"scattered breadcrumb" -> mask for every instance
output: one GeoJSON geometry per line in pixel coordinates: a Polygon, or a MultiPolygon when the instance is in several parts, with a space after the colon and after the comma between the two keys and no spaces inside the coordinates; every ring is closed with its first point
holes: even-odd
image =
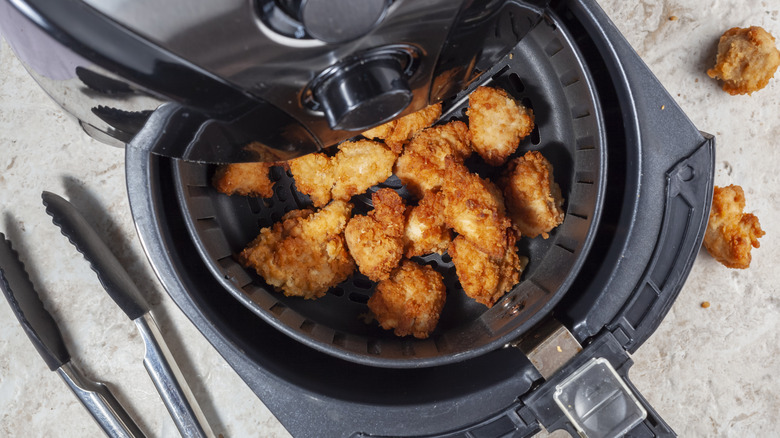
{"type": "Polygon", "coordinates": [[[387,330],[393,330],[396,336],[404,336],[411,335],[420,339],[425,339],[432,333],[437,324],[446,299],[446,291],[442,275],[429,266],[418,264],[409,260],[404,260],[398,268],[393,271],[389,279],[381,281],[376,287],[375,291],[368,301],[368,306],[381,327],[387,330]]]}
{"type": "Polygon", "coordinates": [[[444,210],[444,194],[440,191],[427,192],[418,205],[408,209],[403,239],[404,243],[404,255],[408,258],[434,253],[443,254],[447,249],[452,239],[452,231],[445,225],[444,210]]]}
{"type": "Polygon", "coordinates": [[[392,175],[392,170],[397,156],[382,143],[366,140],[361,140],[352,142],[344,142],[338,146],[339,150],[332,158],[322,153],[308,154],[290,161],[289,166],[294,179],[297,190],[309,196],[314,206],[319,207],[326,205],[331,199],[347,201],[353,196],[365,192],[369,187],[384,181],[392,175]]]}
{"type": "Polygon", "coordinates": [[[459,236],[454,239],[448,250],[454,264],[459,281],[466,295],[490,308],[520,281],[520,277],[529,260],[525,257],[519,257],[517,253],[515,233],[510,229],[505,232],[506,237],[505,252],[502,257],[494,258],[482,251],[470,241],[463,236],[459,236]]]}
{"type": "Polygon", "coordinates": [[[363,132],[362,135],[369,139],[382,139],[395,154],[401,154],[404,145],[417,133],[423,129],[428,127],[438,120],[442,112],[442,107],[440,103],[436,103],[413,113],[363,132]]]}
{"type": "Polygon", "coordinates": [[[730,268],[744,269],[748,268],[751,262],[751,249],[760,247],[759,238],[765,235],[756,216],[749,213],[744,213],[745,201],[743,188],[737,185],[732,185],[722,188],[715,186],[712,205],[704,240],[704,245],[710,254],[721,263],[730,268]]]}
{"type": "Polygon", "coordinates": [[[709,308],[710,306],[710,302],[706,301],[705,301],[701,303],[701,307],[704,308],[709,308]]]}
{"type": "Polygon", "coordinates": [[[750,94],[765,87],[774,75],[780,63],[780,52],[775,45],[775,38],[761,27],[753,26],[748,28],[732,28],[726,31],[719,40],[717,57],[715,66],[707,71],[709,77],[724,80],[722,89],[732,95],[743,94],[750,94]]]}
{"type": "Polygon", "coordinates": [[[236,163],[219,166],[213,176],[212,183],[219,192],[229,195],[254,196],[269,198],[273,196],[273,190],[274,182],[269,179],[269,172],[274,163],[262,162],[257,163],[236,163]]]}
{"type": "Polygon", "coordinates": [[[238,259],[245,266],[254,268],[265,280],[268,284],[280,289],[288,296],[297,296],[309,299],[318,298],[324,295],[328,289],[345,280],[352,274],[355,268],[355,263],[347,250],[343,232],[352,209],[352,204],[342,201],[334,201],[325,207],[317,211],[309,209],[293,210],[284,215],[281,221],[270,227],[261,229],[258,237],[239,254],[238,259]]]}
{"type": "Polygon", "coordinates": [[[534,116],[531,110],[516,102],[507,92],[502,89],[487,87],[479,87],[469,95],[469,107],[466,113],[469,120],[469,128],[472,134],[472,148],[489,164],[495,166],[503,165],[511,154],[515,152],[519,145],[520,141],[531,133],[534,127],[534,116]]]}
{"type": "Polygon", "coordinates": [[[427,192],[440,188],[444,182],[446,162],[447,157],[461,163],[472,153],[471,144],[471,135],[468,127],[464,122],[454,121],[447,124],[428,128],[422,131],[412,139],[396,162],[394,173],[417,198],[423,198],[427,192]]]}
{"type": "Polygon", "coordinates": [[[357,264],[359,271],[373,281],[379,281],[387,279],[393,269],[397,267],[403,254],[403,240],[405,216],[405,204],[403,200],[393,189],[383,188],[372,194],[374,209],[365,216],[353,216],[346,225],[345,236],[348,249],[357,264]]]}
{"type": "Polygon", "coordinates": [[[519,231],[521,235],[533,238],[540,235],[546,240],[549,236],[549,232],[564,221],[564,213],[562,207],[564,201],[559,185],[554,181],[552,165],[539,151],[529,151],[522,157],[515,158],[508,165],[506,177],[502,179],[502,184],[508,212],[514,228],[519,231]]]}

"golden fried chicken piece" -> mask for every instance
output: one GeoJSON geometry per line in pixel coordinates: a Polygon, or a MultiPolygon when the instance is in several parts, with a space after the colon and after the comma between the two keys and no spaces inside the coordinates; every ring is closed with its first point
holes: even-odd
{"type": "Polygon", "coordinates": [[[447,183],[442,188],[445,198],[445,207],[444,212],[446,225],[454,230],[491,257],[500,258],[504,256],[506,249],[506,231],[511,224],[505,213],[504,201],[500,190],[491,182],[469,172],[463,164],[448,160],[446,171],[446,177],[447,183]]]}
{"type": "Polygon", "coordinates": [[[425,129],[413,138],[396,162],[395,169],[395,174],[417,198],[423,198],[426,192],[440,188],[444,181],[446,162],[447,156],[461,164],[471,153],[471,135],[468,127],[464,122],[454,121],[447,124],[425,129]]]}
{"type": "Polygon", "coordinates": [[[520,281],[520,277],[528,261],[527,257],[519,257],[517,253],[515,233],[511,229],[506,231],[506,249],[503,257],[495,258],[485,253],[463,236],[455,237],[447,252],[452,258],[459,281],[466,295],[490,308],[520,281]]]}
{"type": "Polygon", "coordinates": [[[401,259],[403,251],[403,243],[405,202],[394,190],[387,188],[383,188],[372,194],[374,210],[370,211],[367,216],[353,216],[346,225],[345,237],[348,248],[360,271],[372,281],[379,281],[388,279],[391,271],[397,267],[401,259]]]}
{"type": "Polygon", "coordinates": [[[749,267],[751,260],[751,247],[760,248],[759,238],[765,235],[756,216],[749,213],[744,213],[745,201],[743,189],[736,184],[721,188],[716,186],[714,190],[712,206],[704,239],[704,244],[709,253],[718,261],[729,268],[745,269],[749,267]]]}
{"type": "Polygon", "coordinates": [[[405,259],[398,268],[393,271],[389,279],[379,282],[367,305],[383,329],[388,330],[394,329],[395,335],[400,336],[412,335],[420,339],[425,339],[432,333],[436,326],[446,299],[446,291],[442,275],[429,266],[421,265],[405,259]]]}
{"type": "Polygon", "coordinates": [[[335,181],[332,190],[332,199],[348,200],[355,195],[363,193],[372,186],[384,181],[392,175],[393,166],[396,160],[397,156],[382,144],[374,141],[363,140],[352,142],[344,142],[338,146],[339,151],[333,158],[333,174],[335,181]]]}
{"type": "Polygon", "coordinates": [[[534,238],[540,235],[546,240],[549,236],[549,232],[564,221],[564,213],[562,206],[564,201],[559,185],[554,181],[552,165],[539,151],[529,151],[522,157],[515,158],[508,164],[506,177],[501,180],[509,217],[514,228],[524,236],[534,238]]]}
{"type": "Polygon", "coordinates": [[[212,181],[213,186],[220,192],[229,195],[237,194],[243,196],[257,196],[265,198],[269,198],[273,196],[273,187],[275,183],[269,179],[269,172],[274,163],[262,162],[257,163],[236,163],[219,166],[214,175],[212,181]]]}
{"type": "Polygon", "coordinates": [[[363,136],[369,139],[382,139],[397,156],[402,152],[404,144],[410,140],[416,133],[430,126],[440,118],[442,111],[441,103],[437,103],[429,106],[400,118],[375,127],[362,133],[363,136]]]}
{"type": "Polygon", "coordinates": [[[444,210],[444,194],[439,190],[426,193],[418,205],[407,210],[403,240],[404,244],[404,255],[408,258],[429,254],[435,252],[443,255],[452,240],[452,231],[445,225],[444,210]]]}
{"type": "Polygon", "coordinates": [[[355,264],[347,249],[343,233],[352,208],[352,204],[342,201],[334,201],[318,211],[309,209],[293,210],[284,215],[281,221],[270,227],[261,229],[260,234],[239,254],[238,259],[244,266],[254,268],[265,280],[268,284],[282,290],[286,296],[298,296],[308,299],[318,298],[324,295],[328,289],[345,280],[354,272],[355,264]]]}
{"type": "Polygon", "coordinates": [[[290,169],[295,181],[295,186],[298,191],[309,196],[314,206],[319,207],[325,206],[331,199],[331,190],[334,183],[334,179],[331,158],[322,153],[312,153],[288,161],[290,169]]]}
{"type": "Polygon", "coordinates": [[[515,152],[519,145],[520,141],[531,133],[534,127],[534,116],[531,110],[518,103],[502,89],[487,87],[482,86],[473,91],[469,97],[469,107],[467,111],[472,138],[472,148],[489,164],[495,166],[503,165],[511,154],[515,152]]]}
{"type": "Polygon", "coordinates": [[[750,94],[765,87],[780,65],[780,52],[775,45],[775,38],[761,27],[754,26],[749,28],[732,28],[726,31],[719,40],[717,57],[715,66],[707,71],[709,77],[724,80],[722,89],[732,95],[743,94],[750,94]]]}
{"type": "Polygon", "coordinates": [[[331,199],[347,201],[353,196],[365,192],[369,187],[384,181],[392,175],[392,170],[397,156],[381,143],[367,140],[360,140],[353,142],[344,142],[338,146],[339,151],[332,157],[319,153],[308,154],[290,161],[289,166],[295,180],[296,188],[302,193],[309,195],[315,208],[326,205],[331,199]]]}

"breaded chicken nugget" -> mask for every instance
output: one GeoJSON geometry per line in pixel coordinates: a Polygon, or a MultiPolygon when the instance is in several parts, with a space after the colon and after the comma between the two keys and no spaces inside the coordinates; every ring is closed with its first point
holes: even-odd
{"type": "Polygon", "coordinates": [[[372,281],[380,281],[388,278],[391,271],[397,267],[401,259],[403,251],[404,216],[405,206],[403,199],[394,191],[388,188],[384,188],[379,190],[372,195],[374,210],[370,211],[367,216],[353,216],[346,225],[345,237],[348,248],[360,271],[372,281]]]}
{"type": "Polygon", "coordinates": [[[423,198],[426,192],[440,188],[443,184],[447,157],[462,163],[471,153],[471,136],[467,125],[459,121],[454,121],[447,124],[425,129],[413,138],[397,161],[395,167],[395,174],[417,198],[423,198]]]}
{"type": "Polygon", "coordinates": [[[413,113],[378,126],[362,133],[363,136],[369,139],[382,139],[396,155],[401,153],[405,143],[421,130],[430,126],[438,120],[442,112],[441,104],[437,103],[426,107],[413,113]]]}
{"type": "Polygon", "coordinates": [[[390,278],[379,283],[368,302],[368,307],[384,330],[394,330],[395,335],[400,336],[412,335],[420,339],[425,339],[432,333],[437,324],[446,299],[446,291],[442,275],[429,266],[420,265],[405,259],[398,268],[392,272],[390,278]]]}
{"type": "Polygon", "coordinates": [[[718,261],[729,268],[747,269],[751,262],[751,247],[760,248],[759,238],[765,235],[756,216],[749,213],[744,213],[745,201],[743,189],[736,184],[721,188],[716,186],[714,189],[713,202],[704,239],[704,244],[709,253],[718,261]]]}
{"type": "Polygon", "coordinates": [[[520,281],[520,277],[529,260],[525,257],[519,257],[516,248],[516,238],[514,233],[511,229],[506,231],[506,249],[503,257],[497,258],[492,257],[485,253],[463,236],[459,236],[455,238],[449,248],[448,253],[452,258],[460,284],[467,296],[488,307],[492,307],[505,293],[509,291],[520,281]]]}
{"type": "Polygon", "coordinates": [[[367,140],[360,140],[353,142],[344,142],[338,146],[339,151],[333,158],[333,174],[335,182],[332,191],[332,199],[349,200],[352,196],[363,193],[372,186],[382,182],[391,176],[397,156],[381,143],[367,140]]]}
{"type": "Polygon", "coordinates": [[[229,195],[237,194],[243,196],[257,196],[265,198],[269,198],[273,196],[273,189],[274,183],[269,178],[269,172],[274,163],[262,162],[257,163],[236,163],[219,166],[214,175],[212,181],[213,186],[220,192],[229,195]]]}
{"type": "Polygon", "coordinates": [[[392,175],[392,170],[397,156],[381,143],[367,140],[360,140],[353,142],[344,142],[338,146],[339,151],[332,157],[319,153],[308,154],[290,161],[289,166],[295,180],[296,188],[302,193],[309,195],[315,208],[326,205],[331,199],[348,201],[352,196],[363,193],[370,187],[384,181],[392,175]]]}
{"type": "Polygon", "coordinates": [[[482,86],[473,91],[469,97],[469,107],[467,111],[472,138],[472,147],[489,165],[499,166],[505,163],[509,156],[517,150],[520,141],[531,133],[534,127],[534,116],[531,110],[518,103],[502,89],[487,87],[482,86]]]}
{"type": "Polygon", "coordinates": [[[334,201],[319,211],[307,209],[289,211],[282,219],[271,227],[261,229],[260,234],[239,254],[238,259],[244,266],[254,268],[265,280],[268,284],[282,290],[286,296],[297,296],[309,299],[318,298],[324,295],[328,289],[345,280],[354,272],[355,264],[348,252],[343,233],[352,208],[351,204],[341,201],[334,201]]]}
{"type": "Polygon", "coordinates": [[[331,162],[331,158],[322,153],[312,153],[288,161],[290,169],[295,181],[295,186],[298,191],[309,196],[314,206],[319,207],[325,206],[331,199],[331,190],[335,181],[331,162]]]}
{"type": "Polygon", "coordinates": [[[541,235],[545,240],[549,237],[548,233],[564,221],[564,213],[562,207],[564,201],[559,185],[554,181],[552,164],[538,151],[529,151],[522,157],[515,158],[508,164],[506,177],[501,180],[509,217],[512,221],[513,227],[523,235],[532,238],[541,235]]]}
{"type": "Polygon", "coordinates": [[[403,239],[404,243],[404,255],[408,258],[429,254],[435,252],[443,255],[452,240],[452,231],[445,225],[444,208],[444,194],[439,190],[426,193],[417,206],[407,209],[406,222],[403,239]]]}
{"type": "Polygon", "coordinates": [[[722,89],[732,95],[743,94],[750,94],[765,87],[780,65],[780,52],[775,45],[775,38],[761,27],[754,26],[749,28],[732,28],[726,31],[719,40],[717,57],[715,66],[707,71],[709,77],[724,80],[722,89]]]}
{"type": "Polygon", "coordinates": [[[464,165],[450,160],[447,164],[446,173],[447,184],[443,185],[442,190],[445,197],[445,223],[481,250],[494,258],[500,258],[504,256],[506,249],[506,230],[512,225],[506,216],[504,201],[500,190],[491,182],[469,172],[464,165]]]}

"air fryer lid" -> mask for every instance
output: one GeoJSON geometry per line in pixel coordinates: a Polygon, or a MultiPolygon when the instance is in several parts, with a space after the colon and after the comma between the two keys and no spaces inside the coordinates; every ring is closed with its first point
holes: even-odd
{"type": "MultiPolygon", "coordinates": [[[[517,155],[536,148],[553,164],[556,181],[560,184],[565,200],[566,217],[563,224],[552,232],[549,239],[520,239],[518,252],[531,260],[519,284],[490,310],[466,297],[459,284],[450,257],[432,254],[415,260],[433,267],[444,275],[448,291],[447,300],[438,327],[428,339],[399,338],[360,317],[367,312],[366,303],[375,285],[364,276],[357,274],[329,291],[325,297],[315,300],[286,297],[275,291],[250,269],[245,269],[234,260],[234,255],[255,238],[260,228],[272,225],[287,211],[310,206],[308,198],[296,191],[290,174],[277,167],[270,176],[276,181],[274,197],[266,200],[221,195],[211,188],[210,179],[214,168],[197,163],[178,162],[176,168],[177,191],[189,233],[210,270],[232,296],[270,324],[304,344],[345,359],[376,366],[413,367],[452,363],[493,350],[517,337],[547,314],[566,291],[575,277],[591,243],[598,221],[604,184],[605,143],[601,112],[590,76],[569,34],[553,15],[549,22],[539,25],[485,76],[488,85],[501,87],[534,110],[537,128],[521,145],[517,155]]],[[[476,84],[455,99],[445,103],[444,121],[464,117],[468,93],[476,84]]],[[[496,182],[499,173],[477,158],[466,163],[473,170],[496,182]]],[[[356,215],[370,210],[370,193],[353,198],[356,215]]],[[[409,196],[398,179],[392,176],[380,186],[395,188],[404,198],[409,196]]]]}

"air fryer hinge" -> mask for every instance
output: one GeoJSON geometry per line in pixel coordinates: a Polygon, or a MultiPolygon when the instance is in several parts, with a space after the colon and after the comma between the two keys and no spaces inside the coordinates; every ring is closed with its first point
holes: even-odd
{"type": "Polygon", "coordinates": [[[546,381],[572,359],[582,350],[582,346],[566,327],[553,318],[548,318],[525,335],[509,345],[519,349],[526,355],[533,365],[546,381]]]}

